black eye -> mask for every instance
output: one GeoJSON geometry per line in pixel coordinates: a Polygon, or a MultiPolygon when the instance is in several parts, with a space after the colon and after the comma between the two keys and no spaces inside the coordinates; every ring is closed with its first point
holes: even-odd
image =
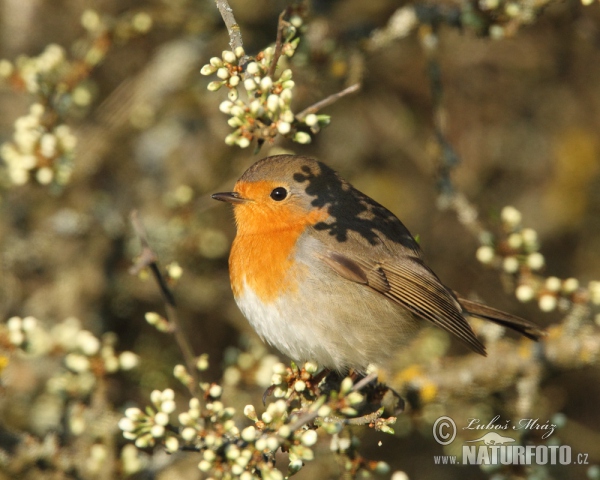
{"type": "Polygon", "coordinates": [[[271,192],[270,196],[273,200],[277,201],[281,201],[285,199],[286,198],[288,193],[286,189],[283,187],[277,187],[271,192]]]}

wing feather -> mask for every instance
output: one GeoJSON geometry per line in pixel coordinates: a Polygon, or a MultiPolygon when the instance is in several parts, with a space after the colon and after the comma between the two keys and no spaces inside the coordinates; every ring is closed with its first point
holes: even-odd
{"type": "Polygon", "coordinates": [[[349,280],[361,283],[380,293],[392,301],[401,305],[417,316],[429,321],[455,335],[476,352],[485,355],[485,348],[475,336],[463,314],[461,305],[450,291],[444,286],[430,269],[417,257],[407,256],[392,265],[385,263],[372,262],[363,258],[350,258],[337,252],[333,252],[323,257],[324,261],[339,274],[349,280]]]}

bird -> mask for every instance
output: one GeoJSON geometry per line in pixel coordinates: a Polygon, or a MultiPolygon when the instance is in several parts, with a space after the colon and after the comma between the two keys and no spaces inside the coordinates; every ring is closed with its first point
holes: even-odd
{"type": "Polygon", "coordinates": [[[410,342],[423,326],[432,324],[454,335],[476,353],[486,356],[486,350],[469,325],[467,317],[474,316],[511,328],[533,340],[538,340],[544,332],[532,322],[462,297],[446,286],[426,264],[418,243],[401,221],[389,210],[355,188],[328,165],[316,159],[298,155],[276,155],[259,160],[246,170],[230,192],[213,193],[213,199],[232,204],[237,231],[230,251],[229,268],[232,291],[238,307],[262,339],[296,362],[311,361],[328,370],[340,372],[366,372],[370,365],[383,365],[410,342]]]}

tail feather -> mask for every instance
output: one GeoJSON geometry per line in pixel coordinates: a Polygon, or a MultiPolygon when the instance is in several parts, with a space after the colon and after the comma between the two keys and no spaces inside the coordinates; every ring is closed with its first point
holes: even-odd
{"type": "Polygon", "coordinates": [[[545,332],[538,326],[534,323],[516,316],[473,301],[464,298],[457,295],[459,302],[469,315],[488,320],[516,331],[529,338],[536,341],[545,336],[545,332]]]}

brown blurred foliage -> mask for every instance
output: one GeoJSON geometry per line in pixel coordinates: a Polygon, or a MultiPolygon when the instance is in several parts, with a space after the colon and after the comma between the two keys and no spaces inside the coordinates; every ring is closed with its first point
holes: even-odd
{"type": "MultiPolygon", "coordinates": [[[[179,262],[184,272],[175,289],[180,316],[195,353],[210,353],[209,381],[220,378],[223,352],[256,336],[233,303],[227,273],[228,246],[235,232],[231,212],[208,197],[211,192],[227,190],[251,163],[281,148],[323,159],[362,190],[397,214],[419,239],[430,264],[446,284],[465,294],[476,294],[490,304],[549,326],[561,318],[561,313],[542,313],[533,305],[520,305],[504,287],[499,274],[481,266],[473,255],[479,244],[450,212],[437,209],[436,173],[439,163],[427,58],[416,33],[374,49],[367,48],[370,33],[383,26],[401,3],[389,0],[312,1],[299,51],[292,66],[297,87],[295,106],[299,110],[359,80],[363,90],[325,109],[333,121],[307,146],[285,141],[263,146],[259,154],[225,145],[223,139],[230,130],[218,106],[226,94],[206,92],[207,79],[198,73],[201,66],[228,46],[228,37],[213,2],[184,0],[75,2],[40,0],[0,0],[0,58],[37,55],[50,43],[61,44],[70,56],[85,33],[79,19],[86,8],[93,8],[114,21],[144,11],[152,17],[152,28],[142,35],[114,37],[102,62],[91,71],[85,82],[92,103],[69,114],[66,121],[77,137],[73,177],[63,189],[51,190],[33,182],[17,187],[5,180],[0,193],[0,317],[32,315],[48,326],[74,315],[93,333],[116,332],[121,346],[137,353],[142,362],[136,379],[117,376],[106,384],[109,404],[143,403],[150,390],[172,385],[171,368],[181,360],[175,343],[144,322],[144,312],[163,308],[155,283],[129,275],[128,269],[140,246],[127,220],[132,209],[138,210],[162,263],[179,262]]],[[[520,28],[513,36],[497,40],[448,25],[438,27],[438,56],[443,88],[443,118],[447,139],[462,161],[452,172],[453,184],[477,205],[484,223],[493,225],[502,207],[511,204],[523,212],[523,223],[537,229],[546,261],[545,274],[587,282],[600,277],[600,3],[551,2],[534,23],[520,28]]],[[[560,439],[589,451],[591,462],[600,462],[599,373],[597,368],[559,371],[545,380],[539,392],[570,420],[560,439]]],[[[405,470],[411,478],[484,478],[481,471],[434,466],[431,455],[442,453],[425,428],[404,437],[385,437],[381,449],[371,434],[364,439],[365,457],[389,460],[393,468],[405,470]]],[[[246,52],[253,54],[275,40],[277,17],[287,2],[230,2],[242,30],[246,52]]],[[[6,84],[0,92],[0,142],[11,139],[15,119],[27,112],[33,96],[6,84]]],[[[13,382],[23,383],[21,401],[32,408],[40,389],[39,379],[13,375],[13,382]]],[[[310,465],[298,478],[336,476],[335,470],[310,465]]],[[[257,402],[259,388],[244,394],[239,403],[257,402]]],[[[586,471],[573,467],[556,478],[574,478],[586,471]]],[[[16,427],[9,417],[1,419],[8,431],[16,427]]],[[[194,479],[196,461],[189,461],[194,479]]]]}

